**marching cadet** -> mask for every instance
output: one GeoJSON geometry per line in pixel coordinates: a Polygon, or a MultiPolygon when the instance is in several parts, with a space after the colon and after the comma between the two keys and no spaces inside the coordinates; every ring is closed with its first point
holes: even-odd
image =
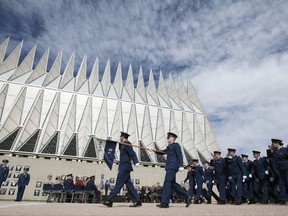
{"type": "MultiPolygon", "coordinates": [[[[169,202],[172,189],[183,199],[181,200],[185,200],[186,206],[188,208],[191,203],[188,194],[177,182],[176,184],[176,174],[179,170],[180,172],[184,170],[183,165],[183,158],[181,148],[179,144],[175,142],[177,135],[173,133],[169,132],[167,134],[168,145],[166,149],[161,151],[163,151],[166,155],[167,153],[166,166],[165,168],[166,172],[164,183],[163,186],[163,191],[160,204],[157,204],[157,207],[162,208],[169,208],[169,202]]],[[[151,149],[153,151],[158,154],[160,153],[156,151],[151,149]]]]}
{"type": "Polygon", "coordinates": [[[276,139],[271,139],[272,143],[272,146],[274,150],[273,155],[274,160],[276,169],[279,173],[279,186],[280,192],[279,190],[279,195],[278,200],[279,198],[279,204],[286,205],[287,193],[286,191],[288,187],[288,148],[284,147],[283,146],[282,140],[276,139]]]}
{"type": "Polygon", "coordinates": [[[206,176],[207,193],[206,195],[205,193],[205,199],[207,200],[206,204],[211,204],[212,192],[213,185],[214,179],[214,175],[213,170],[212,170],[208,161],[206,161],[204,165],[204,172],[206,176]]]}
{"type": "Polygon", "coordinates": [[[8,176],[9,172],[9,167],[6,165],[10,162],[6,159],[3,159],[2,162],[3,164],[0,165],[0,189],[3,182],[5,182],[8,176]]]}
{"type": "Polygon", "coordinates": [[[196,194],[194,204],[201,204],[201,201],[202,189],[204,181],[206,182],[206,176],[203,170],[203,168],[198,162],[200,161],[197,159],[193,159],[192,166],[192,173],[194,172],[195,179],[197,188],[196,189],[196,194]]]}
{"type": "Polygon", "coordinates": [[[215,182],[219,192],[219,200],[218,204],[222,205],[225,204],[226,204],[226,190],[227,172],[227,168],[225,163],[225,159],[221,157],[221,152],[219,151],[214,151],[214,164],[215,178],[215,182]]]}
{"type": "Polygon", "coordinates": [[[113,201],[124,185],[125,183],[131,198],[133,202],[133,205],[128,206],[131,207],[137,207],[142,206],[139,195],[135,189],[131,180],[130,172],[133,171],[131,164],[131,159],[136,167],[140,166],[139,165],[139,162],[137,156],[132,147],[133,146],[125,145],[126,144],[131,144],[128,140],[128,138],[130,135],[124,132],[121,132],[120,139],[120,143],[125,143],[125,144],[120,144],[119,146],[120,150],[120,159],[117,177],[116,182],[114,189],[113,189],[105,202],[102,203],[108,207],[112,207],[113,205],[113,201]]]}
{"type": "Polygon", "coordinates": [[[243,183],[243,196],[249,205],[250,204],[255,204],[254,198],[253,195],[253,176],[252,178],[253,163],[252,161],[248,159],[248,155],[244,154],[241,154],[242,160],[244,166],[248,177],[243,183]]]}
{"type": "Polygon", "coordinates": [[[17,181],[18,187],[17,196],[15,201],[17,201],[21,202],[23,197],[26,186],[28,186],[30,179],[30,174],[28,173],[29,169],[30,168],[24,167],[24,172],[19,175],[18,183],[17,181]]]}
{"type": "Polygon", "coordinates": [[[235,205],[241,205],[242,203],[242,182],[246,180],[247,176],[241,157],[236,155],[236,149],[228,148],[228,155],[226,159],[229,175],[228,177],[230,185],[231,193],[235,201],[235,205]]]}
{"type": "Polygon", "coordinates": [[[188,165],[187,168],[188,172],[187,170],[187,175],[185,179],[182,182],[182,183],[186,183],[188,179],[189,181],[189,189],[188,191],[189,199],[192,199],[192,197],[194,194],[195,185],[194,178],[192,172],[192,167],[188,165]]]}
{"type": "Polygon", "coordinates": [[[253,155],[255,159],[253,162],[253,172],[255,176],[255,185],[256,191],[255,191],[258,199],[261,199],[262,204],[268,204],[269,197],[268,182],[268,177],[270,168],[269,167],[268,161],[264,158],[260,157],[261,152],[259,151],[255,151],[254,149],[253,154],[253,155]]]}

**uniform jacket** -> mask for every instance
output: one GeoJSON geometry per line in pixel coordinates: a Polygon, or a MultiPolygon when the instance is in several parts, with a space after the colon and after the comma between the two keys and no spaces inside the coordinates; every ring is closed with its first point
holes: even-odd
{"type": "Polygon", "coordinates": [[[85,190],[88,191],[97,191],[98,190],[96,185],[95,184],[94,180],[90,180],[86,183],[85,190]]]}
{"type": "Polygon", "coordinates": [[[193,168],[192,169],[192,173],[194,173],[196,183],[199,184],[204,182],[205,180],[206,182],[207,177],[206,179],[206,174],[204,173],[203,168],[203,167],[199,165],[193,168]]]}
{"type": "Polygon", "coordinates": [[[215,175],[215,179],[219,181],[219,179],[224,179],[222,178],[226,179],[228,177],[227,174],[227,168],[225,163],[225,159],[221,157],[218,159],[214,160],[214,165],[215,175]]]}
{"type": "Polygon", "coordinates": [[[255,159],[253,162],[253,168],[255,177],[259,179],[264,179],[267,175],[266,176],[265,172],[270,170],[269,167],[269,165],[266,159],[260,157],[259,159],[255,159]]]}
{"type": "Polygon", "coordinates": [[[9,167],[5,165],[1,164],[0,167],[0,183],[4,182],[4,180],[5,182],[7,178],[9,173],[9,167]]]}
{"type": "Polygon", "coordinates": [[[275,150],[273,154],[273,158],[275,159],[275,166],[278,171],[281,170],[287,170],[288,168],[288,148],[284,147],[280,147],[279,149],[275,150]]]}
{"type": "Polygon", "coordinates": [[[171,143],[173,144],[168,144],[167,148],[165,150],[161,150],[167,154],[166,165],[165,171],[166,170],[170,170],[168,169],[177,170],[178,172],[179,167],[183,167],[183,158],[181,148],[179,144],[180,143],[171,143]]]}
{"type": "Polygon", "coordinates": [[[208,180],[211,184],[214,179],[214,175],[213,171],[209,166],[206,170],[205,168],[204,171],[206,178],[206,182],[208,180]]]}
{"type": "Polygon", "coordinates": [[[227,164],[228,170],[228,175],[231,176],[237,176],[241,175],[242,176],[246,175],[247,177],[247,174],[241,158],[240,156],[235,155],[231,158],[225,158],[227,164]]]}
{"type": "Polygon", "coordinates": [[[30,180],[30,174],[28,173],[22,173],[19,175],[18,182],[18,186],[25,186],[29,184],[30,180]]]}
{"type": "MultiPolygon", "coordinates": [[[[134,165],[138,163],[139,163],[137,156],[132,147],[133,146],[121,145],[120,146],[120,159],[119,166],[118,170],[121,171],[125,170],[128,171],[133,171],[131,163],[131,159],[133,161],[134,165]]],[[[124,143],[128,144],[132,144],[127,140],[126,139],[124,143]]]]}
{"type": "Polygon", "coordinates": [[[74,190],[74,184],[73,179],[65,179],[65,181],[63,183],[64,189],[67,190],[74,190]]]}

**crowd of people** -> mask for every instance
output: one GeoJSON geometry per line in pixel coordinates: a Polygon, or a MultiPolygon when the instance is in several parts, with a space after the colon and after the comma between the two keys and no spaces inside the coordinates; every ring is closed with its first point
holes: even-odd
{"type": "MultiPolygon", "coordinates": [[[[177,135],[170,132],[167,134],[168,144],[167,148],[161,151],[153,149],[150,150],[158,154],[167,154],[166,164],[165,168],[166,172],[163,186],[158,182],[154,185],[150,187],[144,186],[135,188],[131,180],[130,173],[132,170],[131,159],[136,167],[140,165],[135,153],[128,140],[129,134],[121,132],[121,140],[125,145],[120,145],[120,158],[119,171],[117,176],[116,183],[112,189],[109,180],[106,180],[105,186],[95,184],[95,175],[84,180],[82,177],[76,177],[74,182],[72,174],[68,174],[64,180],[58,175],[54,181],[52,175],[48,175],[47,180],[43,185],[51,185],[51,192],[47,198],[47,202],[81,202],[85,201],[100,203],[108,207],[112,207],[114,201],[123,187],[124,191],[122,196],[125,201],[134,203],[129,207],[140,207],[145,202],[159,203],[156,207],[165,208],[169,208],[169,203],[178,202],[184,202],[188,208],[191,203],[200,204],[206,200],[207,205],[212,203],[212,196],[216,199],[218,204],[224,205],[228,203],[238,205],[245,203],[252,204],[259,203],[264,204],[273,203],[286,204],[288,188],[288,147],[283,145],[282,141],[278,139],[271,139],[272,144],[267,151],[267,157],[261,157],[261,151],[253,150],[253,160],[249,159],[248,155],[242,153],[240,157],[236,153],[236,149],[230,148],[227,149],[227,155],[223,158],[221,151],[214,151],[214,158],[210,161],[205,161],[202,167],[199,159],[194,159],[188,166],[183,167],[183,160],[180,145],[175,142],[177,135]],[[176,181],[176,173],[185,169],[187,170],[187,177],[179,185],[176,181]],[[55,185],[61,185],[62,189],[61,193],[53,193],[55,185]],[[101,189],[105,191],[105,195],[102,195],[101,189]],[[217,195],[212,191],[219,190],[217,195]],[[86,191],[87,199],[83,196],[86,191]],[[64,191],[65,197],[62,197],[64,191]],[[75,193],[78,191],[82,193],[75,193]]],[[[27,169],[19,176],[17,197],[15,201],[21,201],[24,193],[25,187],[29,184],[30,176],[27,169]]],[[[9,173],[8,160],[3,160],[0,169],[0,185],[5,181],[9,173]]]]}

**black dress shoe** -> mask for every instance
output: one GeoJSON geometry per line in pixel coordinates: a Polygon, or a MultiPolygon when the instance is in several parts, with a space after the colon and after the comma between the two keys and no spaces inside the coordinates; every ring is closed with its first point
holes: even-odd
{"type": "Polygon", "coordinates": [[[189,198],[185,200],[186,206],[184,207],[189,207],[191,203],[191,199],[189,198]]]}
{"type": "Polygon", "coordinates": [[[169,208],[169,204],[164,204],[163,203],[155,205],[160,208],[169,208]]]}
{"type": "Polygon", "coordinates": [[[268,201],[262,201],[262,204],[268,204],[268,201]]]}
{"type": "Polygon", "coordinates": [[[201,204],[201,201],[200,200],[196,200],[195,199],[194,204],[201,204]]]}
{"type": "Polygon", "coordinates": [[[218,204],[221,205],[225,205],[227,203],[224,201],[219,201],[218,204]]]}
{"type": "Polygon", "coordinates": [[[238,201],[234,201],[236,202],[233,204],[238,205],[242,205],[242,202],[238,201]]]}
{"type": "Polygon", "coordinates": [[[102,204],[108,207],[112,207],[113,205],[114,204],[110,201],[108,200],[102,203],[102,204]]]}
{"type": "Polygon", "coordinates": [[[133,205],[128,206],[130,207],[138,207],[142,206],[142,204],[139,200],[138,202],[133,203],[133,205]]]}
{"type": "Polygon", "coordinates": [[[211,200],[207,200],[206,204],[211,204],[211,200]]]}
{"type": "Polygon", "coordinates": [[[286,201],[282,200],[278,202],[280,203],[278,204],[282,205],[286,205],[286,201]]]}

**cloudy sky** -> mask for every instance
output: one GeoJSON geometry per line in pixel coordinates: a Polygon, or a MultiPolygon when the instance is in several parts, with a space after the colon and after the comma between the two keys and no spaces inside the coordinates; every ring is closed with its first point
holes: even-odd
{"type": "Polygon", "coordinates": [[[272,138],[281,138],[288,144],[288,0],[179,0],[164,1],[142,0],[108,0],[104,1],[80,0],[0,0],[0,42],[10,36],[9,50],[13,49],[20,40],[24,39],[24,49],[27,53],[34,43],[38,44],[36,56],[38,59],[47,47],[51,46],[51,63],[61,48],[64,56],[63,65],[67,62],[72,52],[75,52],[78,65],[80,64],[84,55],[88,55],[88,66],[91,68],[97,55],[99,58],[102,72],[109,57],[112,65],[112,73],[116,71],[117,64],[121,60],[124,78],[130,62],[137,77],[140,64],[142,65],[146,83],[148,81],[149,69],[153,69],[156,80],[161,69],[167,79],[170,72],[175,76],[180,75],[184,78],[190,77],[207,114],[218,142],[223,152],[228,147],[236,147],[239,153],[249,153],[255,149],[264,151],[272,138]]]}

